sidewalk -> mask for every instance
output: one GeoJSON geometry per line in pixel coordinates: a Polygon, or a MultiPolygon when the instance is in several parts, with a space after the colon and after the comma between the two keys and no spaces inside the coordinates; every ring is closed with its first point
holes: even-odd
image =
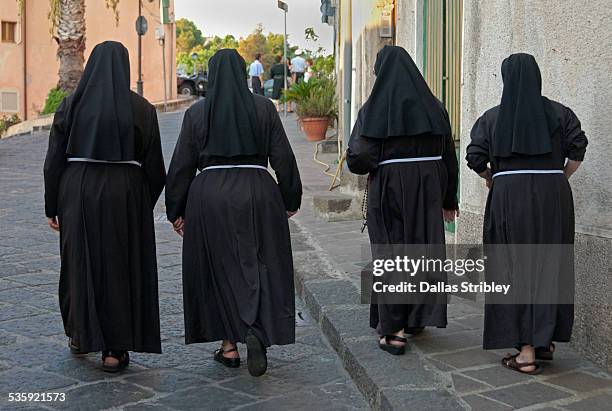
{"type": "MultiPolygon", "coordinates": [[[[360,265],[362,245],[368,244],[367,233],[360,233],[361,221],[325,222],[313,215],[312,194],[327,190],[331,178],[323,174],[323,168],[312,160],[313,147],[299,131],[294,116],[283,120],[297,158],[304,187],[304,196],[301,210],[291,221],[292,236],[297,288],[312,316],[340,357],[345,368],[374,409],[441,409],[506,410],[523,408],[536,409],[598,410],[609,409],[612,402],[612,377],[601,369],[582,359],[566,344],[558,344],[554,363],[543,363],[543,373],[537,376],[529,376],[505,369],[499,363],[506,351],[485,351],[481,349],[483,318],[483,307],[471,302],[454,299],[448,309],[449,324],[446,329],[427,329],[419,336],[409,339],[409,350],[403,357],[394,357],[378,349],[376,334],[369,326],[369,307],[360,303],[360,265]]],[[[332,160],[336,155],[320,156],[332,160]]]]}

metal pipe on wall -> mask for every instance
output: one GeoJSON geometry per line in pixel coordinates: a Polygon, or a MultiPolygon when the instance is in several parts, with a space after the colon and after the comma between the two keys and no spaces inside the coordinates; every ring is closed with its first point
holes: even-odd
{"type": "Polygon", "coordinates": [[[27,96],[28,91],[27,88],[27,28],[27,23],[26,19],[27,1],[23,0],[21,13],[22,31],[21,40],[23,44],[23,116],[24,116],[23,120],[28,120],[28,112],[27,105],[28,101],[27,96]]]}
{"type": "Polygon", "coordinates": [[[351,105],[352,83],[352,0],[343,0],[341,3],[341,21],[340,21],[343,40],[343,89],[342,93],[343,97],[343,139],[346,148],[350,138],[351,128],[351,105]]]}

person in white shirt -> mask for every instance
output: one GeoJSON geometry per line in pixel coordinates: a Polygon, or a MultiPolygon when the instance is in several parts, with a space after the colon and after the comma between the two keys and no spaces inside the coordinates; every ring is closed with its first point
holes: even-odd
{"type": "Polygon", "coordinates": [[[301,56],[304,52],[300,49],[295,50],[295,57],[291,60],[291,64],[292,78],[294,84],[298,84],[303,80],[306,67],[306,63],[305,59],[301,56]]]}
{"type": "Polygon", "coordinates": [[[251,79],[252,90],[254,94],[264,95],[263,91],[264,75],[264,67],[260,61],[261,57],[260,53],[255,54],[255,60],[251,64],[249,68],[249,75],[251,79]]]}

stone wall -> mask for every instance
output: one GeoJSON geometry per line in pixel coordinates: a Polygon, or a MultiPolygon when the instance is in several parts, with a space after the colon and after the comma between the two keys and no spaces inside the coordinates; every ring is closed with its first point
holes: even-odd
{"type": "MultiPolygon", "coordinates": [[[[589,139],[589,145],[584,163],[571,180],[576,210],[576,294],[577,298],[574,346],[596,362],[608,368],[612,365],[612,324],[611,281],[609,260],[612,249],[612,191],[610,163],[612,148],[612,125],[611,121],[612,88],[609,73],[612,62],[612,9],[607,1],[600,0],[526,1],[487,0],[489,1],[464,1],[464,29],[461,152],[462,158],[468,143],[471,125],[485,110],[499,103],[502,87],[500,68],[503,59],[513,52],[526,52],[534,55],[539,63],[543,80],[543,94],[572,108],[581,121],[589,139]]],[[[461,171],[461,208],[463,213],[458,222],[458,241],[467,243],[479,240],[481,235],[482,215],[487,193],[482,180],[467,168],[462,160],[461,171]]]]}

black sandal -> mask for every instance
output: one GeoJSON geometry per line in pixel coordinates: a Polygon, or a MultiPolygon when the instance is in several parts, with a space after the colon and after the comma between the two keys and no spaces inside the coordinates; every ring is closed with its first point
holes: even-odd
{"type": "Polygon", "coordinates": [[[247,364],[250,375],[258,377],[264,374],[267,369],[267,362],[266,349],[264,345],[251,330],[249,330],[246,337],[247,351],[247,364]]]}
{"type": "Polygon", "coordinates": [[[81,351],[79,347],[75,344],[74,343],[72,339],[69,339],[68,344],[70,351],[73,356],[84,356],[88,354],[89,353],[85,351],[81,351]]]}
{"type": "Polygon", "coordinates": [[[534,375],[539,374],[542,370],[539,364],[535,362],[521,363],[516,360],[520,354],[516,354],[514,355],[510,355],[502,359],[502,365],[506,368],[524,374],[530,375],[534,375]],[[534,370],[530,371],[522,371],[522,369],[526,367],[530,367],[531,366],[535,366],[534,370]]]}
{"type": "Polygon", "coordinates": [[[535,351],[535,357],[537,360],[552,361],[553,359],[553,354],[556,348],[554,343],[551,343],[548,349],[544,348],[545,347],[536,348],[535,351]]]}
{"type": "Polygon", "coordinates": [[[383,350],[393,355],[403,355],[405,352],[405,346],[407,342],[407,339],[403,337],[399,337],[394,335],[385,335],[379,338],[379,347],[383,350]],[[398,345],[390,344],[389,341],[394,341],[403,343],[403,345],[398,345]],[[380,338],[384,338],[385,342],[384,344],[380,342],[380,338]]]}
{"type": "Polygon", "coordinates": [[[116,373],[126,368],[129,364],[129,353],[126,351],[105,350],[102,354],[103,365],[102,367],[103,371],[111,373],[116,373]],[[104,360],[109,357],[114,358],[118,360],[118,364],[114,365],[107,365],[104,360]]]}
{"type": "Polygon", "coordinates": [[[227,367],[232,368],[238,368],[240,365],[240,357],[230,358],[224,356],[224,354],[238,351],[236,346],[226,351],[221,348],[217,349],[214,354],[214,360],[222,364],[227,367]]]}

